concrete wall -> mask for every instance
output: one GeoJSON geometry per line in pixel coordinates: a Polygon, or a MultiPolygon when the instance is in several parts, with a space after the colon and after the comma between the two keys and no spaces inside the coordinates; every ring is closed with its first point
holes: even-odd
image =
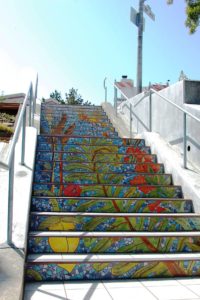
{"type": "MultiPolygon", "coordinates": [[[[27,120],[26,135],[25,158],[25,166],[20,165],[21,159],[21,132],[15,148],[15,159],[14,182],[14,188],[13,211],[13,241],[16,246],[20,248],[24,248],[25,237],[26,221],[27,223],[28,212],[32,188],[32,180],[34,165],[36,143],[37,141],[37,134],[39,130],[40,118],[40,109],[41,107],[39,100],[36,105],[36,113],[34,116],[34,122],[35,128],[28,126],[29,112],[27,108],[27,120]]],[[[7,226],[8,200],[8,171],[0,167],[0,220],[2,220],[3,226],[0,226],[0,244],[6,241],[7,226]]],[[[10,143],[6,143],[0,142],[0,157],[2,162],[7,163],[9,151],[11,144],[11,140],[10,143]]]]}
{"type": "MultiPolygon", "coordinates": [[[[157,95],[153,93],[152,98],[152,131],[158,133],[168,142],[182,153],[183,145],[183,113],[168,103],[164,101],[157,95]]],[[[138,121],[134,116],[132,123],[133,133],[141,133],[149,130],[149,97],[142,93],[129,100],[122,103],[119,107],[119,114],[124,121],[130,126],[130,111],[129,109],[131,103],[132,105],[133,111],[140,121],[138,121]],[[139,99],[143,98],[143,100],[139,99]]],[[[193,88],[194,86],[194,81],[180,81],[175,84],[168,87],[159,92],[162,95],[169,99],[176,104],[187,110],[193,114],[198,118],[200,118],[200,105],[196,104],[186,104],[184,99],[193,99],[196,95],[193,88]],[[191,83],[191,94],[188,92],[190,91],[189,86],[191,83]]],[[[187,133],[188,159],[196,168],[200,169],[200,123],[191,119],[190,117],[187,117],[187,133]]]]}

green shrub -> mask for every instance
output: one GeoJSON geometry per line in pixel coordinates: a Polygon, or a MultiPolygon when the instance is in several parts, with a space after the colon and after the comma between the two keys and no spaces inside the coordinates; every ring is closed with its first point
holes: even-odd
{"type": "Polygon", "coordinates": [[[2,124],[0,124],[0,136],[4,136],[7,137],[5,136],[10,136],[14,133],[14,129],[2,124]]]}
{"type": "Polygon", "coordinates": [[[15,122],[15,116],[7,113],[0,112],[0,122],[15,122]]]}

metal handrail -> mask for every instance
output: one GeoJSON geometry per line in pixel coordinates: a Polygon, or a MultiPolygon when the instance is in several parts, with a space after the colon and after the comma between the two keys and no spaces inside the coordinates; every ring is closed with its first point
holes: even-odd
{"type": "Polygon", "coordinates": [[[150,91],[151,91],[156,94],[164,100],[172,105],[184,113],[192,118],[198,122],[200,122],[200,119],[196,117],[192,114],[186,110],[184,109],[180,106],[174,103],[169,99],[165,97],[159,93],[155,90],[151,88],[150,87],[150,91]]]}
{"type": "MultiPolygon", "coordinates": [[[[154,89],[150,88],[147,92],[134,106],[134,108],[145,99],[148,95],[149,97],[149,130],[151,133],[152,129],[152,103],[153,97],[152,99],[152,94],[156,94],[158,96],[163,100],[167,102],[183,113],[183,164],[184,168],[187,168],[187,116],[191,117],[191,118],[200,123],[200,119],[195,116],[191,113],[184,109],[180,106],[176,104],[166,97],[162,95],[154,89]]],[[[120,92],[124,97],[127,101],[123,104],[122,109],[126,106],[129,110],[130,112],[130,133],[132,136],[132,114],[144,127],[144,124],[136,115],[132,110],[132,105],[130,101],[134,98],[133,97],[129,98],[124,94],[116,84],[105,78],[104,81],[104,87],[106,87],[106,94],[107,92],[106,81],[108,80],[108,81],[114,88],[114,105],[117,116],[117,91],[119,90],[120,92]],[[128,107],[127,102],[131,105],[128,107]]],[[[105,99],[107,100],[107,96],[105,99]]]]}
{"type": "Polygon", "coordinates": [[[5,169],[9,171],[8,192],[8,208],[7,231],[7,241],[8,245],[12,245],[12,235],[13,213],[13,196],[14,174],[15,151],[15,149],[16,143],[17,143],[20,131],[22,128],[22,137],[21,160],[21,165],[25,165],[25,149],[26,127],[27,107],[28,103],[29,105],[29,126],[34,126],[34,116],[36,104],[37,86],[35,89],[35,95],[33,95],[33,89],[32,82],[31,82],[27,93],[25,97],[22,105],[13,137],[11,141],[11,143],[8,155],[7,163],[3,161],[0,161],[0,167],[5,169]]]}
{"type": "Polygon", "coordinates": [[[186,170],[187,167],[187,116],[189,116],[196,121],[200,123],[200,119],[195,116],[189,112],[178,105],[172,102],[171,100],[157,92],[157,91],[151,88],[150,90],[149,97],[149,117],[150,127],[150,131],[152,131],[152,94],[154,93],[158,96],[163,100],[167,102],[183,113],[183,165],[186,170]]]}
{"type": "Polygon", "coordinates": [[[116,79],[114,84],[109,78],[105,77],[104,80],[105,97],[105,102],[107,102],[107,87],[106,82],[108,81],[110,85],[112,85],[114,88],[114,106],[116,117],[117,115],[117,92],[120,91],[120,93],[124,96],[126,100],[130,100],[120,89],[116,84],[116,79]]]}

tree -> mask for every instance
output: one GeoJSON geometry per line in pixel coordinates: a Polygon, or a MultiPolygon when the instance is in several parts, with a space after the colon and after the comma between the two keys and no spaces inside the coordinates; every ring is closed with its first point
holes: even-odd
{"type": "MultiPolygon", "coordinates": [[[[200,23],[200,0],[185,0],[186,2],[186,13],[187,17],[185,23],[186,27],[190,28],[189,29],[189,32],[192,34],[196,32],[196,30],[200,23]]],[[[168,5],[173,3],[173,0],[167,0],[168,5]]]]}
{"type": "Polygon", "coordinates": [[[56,90],[50,94],[50,97],[57,100],[58,102],[62,104],[73,105],[91,105],[91,102],[87,101],[84,101],[81,95],[79,94],[78,93],[78,89],[72,88],[71,88],[68,93],[65,93],[65,99],[66,100],[62,99],[61,93],[56,90]]]}
{"type": "Polygon", "coordinates": [[[78,95],[78,90],[73,88],[72,87],[69,91],[69,93],[65,93],[65,103],[69,105],[90,105],[92,104],[88,101],[85,101],[85,103],[81,95],[79,93],[78,95]]]}
{"type": "Polygon", "coordinates": [[[65,104],[65,102],[62,98],[60,91],[59,93],[55,88],[55,91],[50,94],[50,97],[57,100],[59,103],[64,104],[65,104]]]}

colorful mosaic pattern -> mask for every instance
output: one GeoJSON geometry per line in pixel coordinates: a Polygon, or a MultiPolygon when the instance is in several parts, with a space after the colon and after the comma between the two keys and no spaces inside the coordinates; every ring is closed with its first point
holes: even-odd
{"type": "Polygon", "coordinates": [[[26,279],[29,281],[40,281],[45,280],[49,281],[56,280],[80,280],[119,279],[146,278],[169,277],[200,276],[200,261],[187,260],[183,261],[145,261],[145,260],[141,262],[111,262],[89,263],[62,263],[28,264],[26,271],[26,279]]]}
{"type": "Polygon", "coordinates": [[[80,109],[75,111],[75,110],[70,109],[66,110],[57,109],[55,110],[42,110],[42,118],[51,117],[51,116],[54,117],[58,116],[61,117],[64,115],[67,115],[67,117],[75,115],[76,117],[77,115],[77,120],[81,118],[82,118],[82,116],[87,118],[88,116],[91,117],[96,117],[94,116],[101,117],[107,117],[106,113],[102,110],[97,110],[99,111],[93,110],[80,110],[80,109]]]}
{"type": "Polygon", "coordinates": [[[37,146],[37,151],[49,151],[60,152],[81,153],[89,153],[92,155],[106,153],[125,154],[129,155],[130,154],[134,155],[143,154],[150,154],[150,148],[145,146],[138,147],[132,146],[116,146],[112,145],[106,146],[96,146],[78,145],[68,144],[70,145],[61,144],[57,144],[39,143],[37,146]]]}
{"type": "Polygon", "coordinates": [[[98,135],[106,133],[105,137],[106,136],[117,136],[117,133],[114,134],[114,130],[113,126],[109,124],[107,117],[104,115],[95,115],[89,114],[72,112],[74,114],[60,113],[44,115],[41,117],[40,132],[43,134],[60,134],[73,135],[71,134],[78,135],[85,135],[86,133],[89,135],[94,135],[99,136],[98,135]]]}
{"type": "Polygon", "coordinates": [[[116,137],[116,138],[96,137],[88,137],[90,136],[82,137],[74,137],[56,136],[46,135],[48,136],[39,135],[38,138],[38,143],[60,144],[66,145],[69,144],[79,145],[96,146],[112,145],[117,146],[131,146],[138,147],[145,146],[145,141],[142,139],[134,139],[122,138],[116,137]]]}
{"type": "Polygon", "coordinates": [[[40,237],[36,237],[30,236],[28,244],[28,251],[35,253],[78,253],[82,254],[97,253],[104,253],[108,254],[113,253],[153,253],[178,253],[185,252],[183,253],[200,252],[200,237],[183,237],[185,236],[177,237],[172,236],[168,237],[164,236],[160,237],[153,236],[149,237],[144,236],[138,237],[125,237],[121,236],[113,237],[88,237],[80,234],[80,237],[71,237],[66,235],[66,237],[54,237],[50,236],[40,237]]]}
{"type": "Polygon", "coordinates": [[[80,254],[90,254],[94,253],[105,254],[114,254],[175,253],[192,253],[200,251],[200,237],[185,232],[200,231],[200,218],[193,213],[192,200],[183,200],[181,187],[172,185],[172,179],[170,175],[164,173],[164,165],[156,163],[156,156],[151,154],[150,148],[146,146],[143,139],[126,139],[119,138],[112,125],[101,107],[94,107],[51,105],[42,105],[41,124],[41,133],[38,137],[36,160],[30,218],[30,231],[43,231],[42,235],[31,233],[28,238],[28,253],[48,253],[52,256],[48,260],[26,261],[26,281],[56,280],[115,279],[157,277],[200,276],[200,260],[189,260],[157,261],[130,261],[117,261],[113,258],[109,261],[81,261],[75,258],[80,254]],[[52,260],[54,253],[65,254],[68,259],[70,253],[75,254],[74,261],[52,260]],[[174,232],[184,232],[176,237],[174,232]],[[103,236],[102,232],[109,232],[108,236],[103,236]],[[88,237],[84,232],[91,232],[88,237]],[[144,232],[153,233],[145,236],[144,232]],[[101,234],[95,236],[95,231],[101,234]],[[130,235],[135,232],[135,236],[130,235]]]}
{"type": "MultiPolygon", "coordinates": [[[[96,137],[116,137],[119,135],[115,132],[107,131],[106,130],[104,131],[92,130],[94,129],[88,130],[90,129],[86,130],[77,128],[78,129],[74,128],[76,129],[73,129],[73,134],[80,137],[84,135],[86,136],[88,135],[96,137]]],[[[53,134],[62,134],[68,136],[72,135],[71,134],[71,128],[66,128],[68,129],[62,128],[58,128],[60,129],[55,132],[53,128],[53,130],[49,129],[49,130],[47,129],[41,133],[46,134],[47,134],[51,132],[53,134]]]]}
{"type": "Polygon", "coordinates": [[[188,217],[184,216],[175,216],[167,214],[154,216],[148,215],[144,216],[144,215],[131,216],[127,214],[128,215],[118,215],[104,216],[96,214],[91,215],[85,214],[64,215],[60,214],[55,215],[43,214],[31,214],[30,226],[31,230],[54,231],[122,231],[139,231],[158,232],[195,231],[200,231],[200,218],[193,216],[188,217]]]}
{"type": "MultiPolygon", "coordinates": [[[[108,130],[113,131],[115,131],[115,129],[110,123],[104,122],[106,123],[101,122],[93,124],[94,123],[88,123],[81,121],[76,122],[74,123],[72,119],[72,121],[68,121],[68,119],[64,124],[60,126],[61,129],[63,126],[67,128],[68,127],[74,124],[76,125],[76,128],[88,130],[86,129],[94,129],[102,131],[108,130]]],[[[48,126],[52,128],[54,127],[59,128],[59,125],[58,121],[57,120],[53,120],[50,122],[48,122],[48,126]]],[[[41,120],[41,125],[45,125],[47,121],[45,121],[41,120]]]]}
{"type": "Polygon", "coordinates": [[[176,199],[133,199],[121,198],[112,199],[108,198],[104,199],[86,198],[58,198],[32,197],[32,211],[60,212],[105,212],[112,213],[116,212],[129,213],[189,213],[193,212],[192,200],[176,199]]]}
{"type": "Polygon", "coordinates": [[[39,171],[46,170],[53,170],[57,172],[60,172],[61,170],[74,173],[75,172],[79,172],[77,173],[83,172],[114,173],[143,173],[158,174],[162,174],[164,171],[164,167],[162,164],[150,163],[136,163],[138,164],[130,163],[102,163],[104,162],[99,163],[91,162],[92,163],[78,162],[71,163],[63,162],[58,162],[40,161],[36,161],[35,170],[39,171]]]}
{"type": "Polygon", "coordinates": [[[150,162],[152,163],[156,163],[156,156],[147,154],[146,155],[142,154],[135,154],[137,155],[131,154],[117,154],[111,153],[107,154],[103,153],[98,154],[82,153],[76,153],[50,152],[47,153],[43,152],[37,152],[36,156],[36,160],[44,160],[51,161],[62,160],[68,162],[74,162],[72,161],[79,162],[108,162],[129,163],[146,163],[150,162]]]}
{"type": "Polygon", "coordinates": [[[68,113],[62,112],[57,112],[55,113],[45,113],[45,115],[43,115],[41,119],[44,120],[51,122],[52,120],[56,120],[60,121],[64,120],[66,121],[70,120],[74,120],[74,122],[79,122],[79,121],[92,123],[109,122],[108,118],[105,114],[90,112],[72,112],[68,113]]]}
{"type": "Polygon", "coordinates": [[[182,194],[181,187],[177,186],[159,186],[145,185],[131,186],[115,185],[89,184],[85,185],[81,184],[65,184],[67,185],[59,184],[50,184],[35,183],[33,186],[33,196],[55,196],[78,197],[111,197],[130,198],[128,197],[137,198],[159,198],[157,197],[166,198],[182,198],[182,194]]]}
{"type": "Polygon", "coordinates": [[[165,174],[154,175],[150,174],[146,175],[147,174],[140,175],[132,173],[121,174],[117,174],[101,173],[103,174],[95,173],[80,173],[62,172],[62,169],[59,173],[55,171],[35,171],[34,182],[37,183],[58,183],[65,184],[63,183],[86,184],[110,184],[133,185],[171,185],[172,181],[171,179],[171,175],[165,174]]]}

